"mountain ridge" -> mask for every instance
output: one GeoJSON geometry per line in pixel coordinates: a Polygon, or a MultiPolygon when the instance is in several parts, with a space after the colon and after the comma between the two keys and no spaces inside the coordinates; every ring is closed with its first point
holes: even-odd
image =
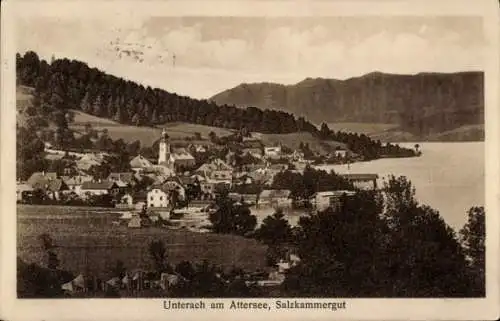
{"type": "MultiPolygon", "coordinates": [[[[464,71],[452,73],[423,72],[415,74],[393,74],[376,71],[364,75],[343,80],[324,78],[308,78],[291,85],[265,82],[239,85],[215,95],[209,99],[218,104],[229,104],[241,107],[255,106],[259,108],[280,110],[293,113],[297,116],[305,117],[316,123],[352,122],[369,123],[389,123],[398,125],[401,131],[408,132],[422,140],[463,126],[484,124],[484,101],[483,97],[484,73],[480,71],[464,71]]],[[[477,140],[482,140],[483,135],[479,135],[477,140]]]]}

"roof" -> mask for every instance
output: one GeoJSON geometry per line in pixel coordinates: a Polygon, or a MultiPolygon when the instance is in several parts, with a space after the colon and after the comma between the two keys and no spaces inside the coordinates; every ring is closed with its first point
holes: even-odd
{"type": "Polygon", "coordinates": [[[196,178],[188,176],[183,176],[179,178],[183,185],[187,185],[196,183],[196,178]]]}
{"type": "Polygon", "coordinates": [[[34,172],[27,181],[28,184],[34,187],[34,185],[38,183],[42,183],[44,184],[49,180],[57,179],[57,173],[53,172],[34,172]]]}
{"type": "Polygon", "coordinates": [[[114,188],[112,187],[116,187],[116,183],[112,181],[107,181],[95,182],[89,181],[91,182],[84,182],[82,185],[81,189],[84,190],[108,190],[114,188]]]}
{"type": "Polygon", "coordinates": [[[126,184],[133,185],[135,185],[136,181],[136,178],[133,172],[122,172],[120,173],[111,173],[108,177],[107,179],[110,180],[116,181],[120,181],[126,184]]]}
{"type": "Polygon", "coordinates": [[[217,158],[200,166],[196,171],[200,172],[221,171],[231,171],[232,167],[222,160],[217,158]]]}
{"type": "Polygon", "coordinates": [[[59,160],[65,157],[63,156],[65,155],[55,154],[46,154],[44,158],[48,160],[59,160]]]}
{"type": "Polygon", "coordinates": [[[261,198],[287,198],[290,196],[291,192],[290,190],[263,190],[260,195],[261,198]]]}
{"type": "Polygon", "coordinates": [[[343,194],[350,195],[354,195],[355,193],[354,191],[344,190],[339,190],[335,191],[329,191],[317,192],[312,196],[315,197],[325,197],[338,196],[342,196],[343,194]]]}
{"type": "Polygon", "coordinates": [[[85,175],[87,176],[80,175],[79,175],[71,177],[72,176],[63,176],[61,177],[65,183],[69,186],[77,185],[81,185],[84,182],[93,180],[93,177],[91,176],[85,175]]]}
{"type": "Polygon", "coordinates": [[[20,183],[22,184],[17,184],[16,186],[16,190],[20,192],[25,191],[32,191],[33,189],[30,185],[25,183],[20,183]]]}
{"type": "Polygon", "coordinates": [[[68,187],[64,182],[62,179],[54,179],[56,180],[51,180],[48,185],[48,190],[55,192],[68,189],[68,187]]]}
{"type": "Polygon", "coordinates": [[[130,166],[133,168],[140,168],[151,167],[153,164],[147,159],[141,155],[139,155],[135,157],[130,161],[130,166]]]}
{"type": "Polygon", "coordinates": [[[182,152],[184,153],[175,153],[171,154],[171,158],[172,157],[174,161],[189,160],[194,160],[194,158],[191,154],[187,152],[182,152]]]}
{"type": "Polygon", "coordinates": [[[263,146],[260,140],[246,140],[248,141],[243,141],[243,143],[242,144],[244,149],[254,148],[257,149],[261,149],[262,145],[263,146]]]}
{"type": "Polygon", "coordinates": [[[35,189],[40,189],[55,192],[68,189],[67,185],[64,183],[62,179],[40,179],[31,186],[35,189]]]}
{"type": "Polygon", "coordinates": [[[366,173],[368,174],[363,174],[359,173],[361,174],[341,174],[341,176],[349,180],[359,181],[363,181],[374,180],[379,178],[378,174],[372,174],[366,173]]]}

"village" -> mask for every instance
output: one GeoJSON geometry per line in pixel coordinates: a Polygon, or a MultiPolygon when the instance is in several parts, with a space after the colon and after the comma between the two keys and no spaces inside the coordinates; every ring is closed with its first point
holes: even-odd
{"type": "MultiPolygon", "coordinates": [[[[55,172],[34,172],[27,181],[17,183],[17,203],[35,203],[41,198],[52,204],[69,204],[103,206],[113,206],[124,212],[122,221],[114,224],[127,224],[131,227],[140,227],[149,223],[140,217],[138,213],[148,213],[142,217],[154,222],[160,217],[165,220],[173,220],[187,225],[180,225],[200,232],[207,231],[207,213],[214,210],[214,201],[217,195],[224,193],[234,201],[243,203],[258,211],[281,209],[286,211],[298,206],[291,198],[291,190],[283,189],[273,189],[273,180],[277,173],[288,171],[294,173],[299,173],[312,164],[312,160],[305,159],[303,152],[295,150],[285,154],[281,145],[271,146],[263,146],[258,139],[247,139],[243,141],[242,157],[251,156],[251,162],[235,167],[234,153],[227,152],[225,159],[212,157],[195,169],[196,161],[193,153],[206,153],[208,146],[190,144],[185,147],[173,147],[165,130],[160,137],[157,160],[149,159],[139,154],[130,160],[130,172],[111,172],[106,179],[97,179],[90,174],[90,169],[94,166],[99,166],[105,159],[107,153],[81,153],[58,150],[46,143],[45,151],[48,157],[57,158],[69,156],[75,158],[78,174],[58,176],[55,172]]],[[[323,210],[333,204],[342,195],[355,193],[352,191],[321,190],[317,192],[308,200],[315,210],[323,210]]],[[[377,188],[377,174],[344,174],[343,176],[359,188],[377,188]]],[[[333,157],[339,162],[350,163],[350,152],[346,149],[336,149],[333,157]]]]}

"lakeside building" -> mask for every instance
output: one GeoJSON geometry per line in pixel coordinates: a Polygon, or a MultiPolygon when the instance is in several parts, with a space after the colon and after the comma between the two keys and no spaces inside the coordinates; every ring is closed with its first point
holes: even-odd
{"type": "Polygon", "coordinates": [[[377,179],[379,178],[378,174],[342,174],[340,175],[348,180],[357,188],[365,190],[376,189],[378,188],[377,179]]]}
{"type": "Polygon", "coordinates": [[[351,196],[355,195],[355,191],[341,190],[335,191],[325,191],[316,193],[312,196],[310,201],[314,209],[318,211],[323,211],[329,208],[337,209],[341,204],[341,199],[344,195],[351,196]]]}

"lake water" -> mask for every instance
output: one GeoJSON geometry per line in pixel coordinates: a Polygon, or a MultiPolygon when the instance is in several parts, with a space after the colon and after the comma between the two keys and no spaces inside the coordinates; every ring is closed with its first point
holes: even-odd
{"type": "MultiPolygon", "coordinates": [[[[466,221],[466,211],[473,206],[483,206],[485,201],[484,150],[484,142],[452,143],[435,143],[425,142],[420,144],[423,153],[421,157],[394,159],[381,159],[373,161],[351,164],[350,170],[344,165],[333,165],[317,166],[317,168],[328,170],[333,169],[339,173],[378,173],[382,183],[382,178],[392,174],[396,176],[403,175],[408,178],[416,189],[416,197],[421,203],[426,204],[438,210],[447,223],[456,230],[460,229],[466,221]]],[[[399,145],[413,148],[415,143],[399,145]]]]}

